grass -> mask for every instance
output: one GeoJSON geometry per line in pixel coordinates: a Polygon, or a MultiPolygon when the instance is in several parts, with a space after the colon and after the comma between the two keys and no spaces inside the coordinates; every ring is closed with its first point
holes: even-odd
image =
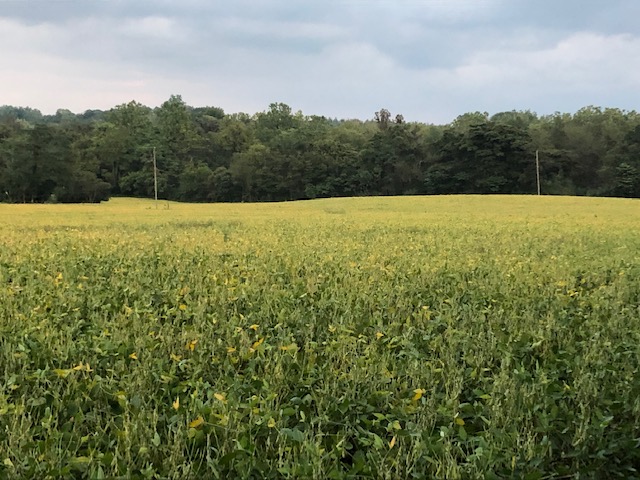
{"type": "Polygon", "coordinates": [[[637,200],[558,197],[445,196],[441,197],[353,198],[270,204],[194,205],[118,198],[99,205],[0,205],[3,234],[0,240],[0,477],[157,478],[637,478],[640,461],[640,213],[637,200]]]}

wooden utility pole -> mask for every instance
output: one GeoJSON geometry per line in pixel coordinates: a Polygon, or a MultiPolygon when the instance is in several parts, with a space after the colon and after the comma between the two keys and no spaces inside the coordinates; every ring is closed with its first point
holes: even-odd
{"type": "Polygon", "coordinates": [[[156,152],[156,149],[157,148],[153,147],[153,161],[154,181],[154,193],[156,208],[157,208],[158,195],[157,176],[156,152]]]}
{"type": "Polygon", "coordinates": [[[537,194],[541,196],[540,178],[539,159],[539,153],[537,149],[536,152],[536,166],[537,186],[537,194]]]}

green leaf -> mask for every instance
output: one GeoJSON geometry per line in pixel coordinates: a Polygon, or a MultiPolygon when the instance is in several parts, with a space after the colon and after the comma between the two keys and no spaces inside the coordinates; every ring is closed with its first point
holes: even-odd
{"type": "Polygon", "coordinates": [[[297,443],[302,443],[304,439],[304,433],[297,429],[294,429],[284,428],[280,430],[280,433],[284,434],[286,437],[297,443]]]}

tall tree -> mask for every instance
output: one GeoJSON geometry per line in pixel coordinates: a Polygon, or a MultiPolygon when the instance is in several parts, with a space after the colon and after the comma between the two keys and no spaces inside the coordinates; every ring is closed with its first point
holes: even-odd
{"type": "MultiPolygon", "coordinates": [[[[143,195],[142,191],[135,189],[123,188],[122,179],[148,168],[152,157],[152,136],[151,109],[133,101],[118,106],[106,113],[106,122],[99,124],[95,137],[95,151],[105,178],[110,182],[113,193],[123,193],[131,195],[143,195]]],[[[125,179],[124,184],[129,186],[132,182],[125,179]]]]}
{"type": "Polygon", "coordinates": [[[422,165],[426,158],[426,154],[419,127],[415,124],[407,124],[401,115],[396,116],[396,122],[391,122],[391,115],[388,110],[383,109],[376,113],[375,118],[380,130],[375,133],[362,153],[362,160],[370,194],[395,195],[421,193],[423,188],[422,175],[422,165]]]}
{"type": "Polygon", "coordinates": [[[179,178],[182,169],[193,157],[192,148],[196,137],[195,126],[188,107],[180,95],[172,95],[169,99],[162,104],[156,113],[157,117],[158,142],[158,164],[159,174],[165,179],[167,192],[162,192],[171,197],[178,196],[179,178]]]}
{"type": "Polygon", "coordinates": [[[428,168],[425,180],[428,193],[532,193],[535,185],[535,169],[530,138],[527,130],[504,124],[497,124],[488,120],[466,125],[461,130],[460,125],[454,125],[446,129],[437,146],[440,153],[440,159],[428,168]]]}

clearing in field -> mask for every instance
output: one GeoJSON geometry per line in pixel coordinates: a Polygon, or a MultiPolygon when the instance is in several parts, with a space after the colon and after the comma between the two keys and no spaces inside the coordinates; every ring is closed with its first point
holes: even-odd
{"type": "Polygon", "coordinates": [[[640,205],[637,200],[555,197],[445,196],[441,197],[353,198],[270,204],[183,204],[118,198],[99,205],[0,205],[0,477],[159,478],[538,478],[639,477],[640,450],[640,205]]]}

